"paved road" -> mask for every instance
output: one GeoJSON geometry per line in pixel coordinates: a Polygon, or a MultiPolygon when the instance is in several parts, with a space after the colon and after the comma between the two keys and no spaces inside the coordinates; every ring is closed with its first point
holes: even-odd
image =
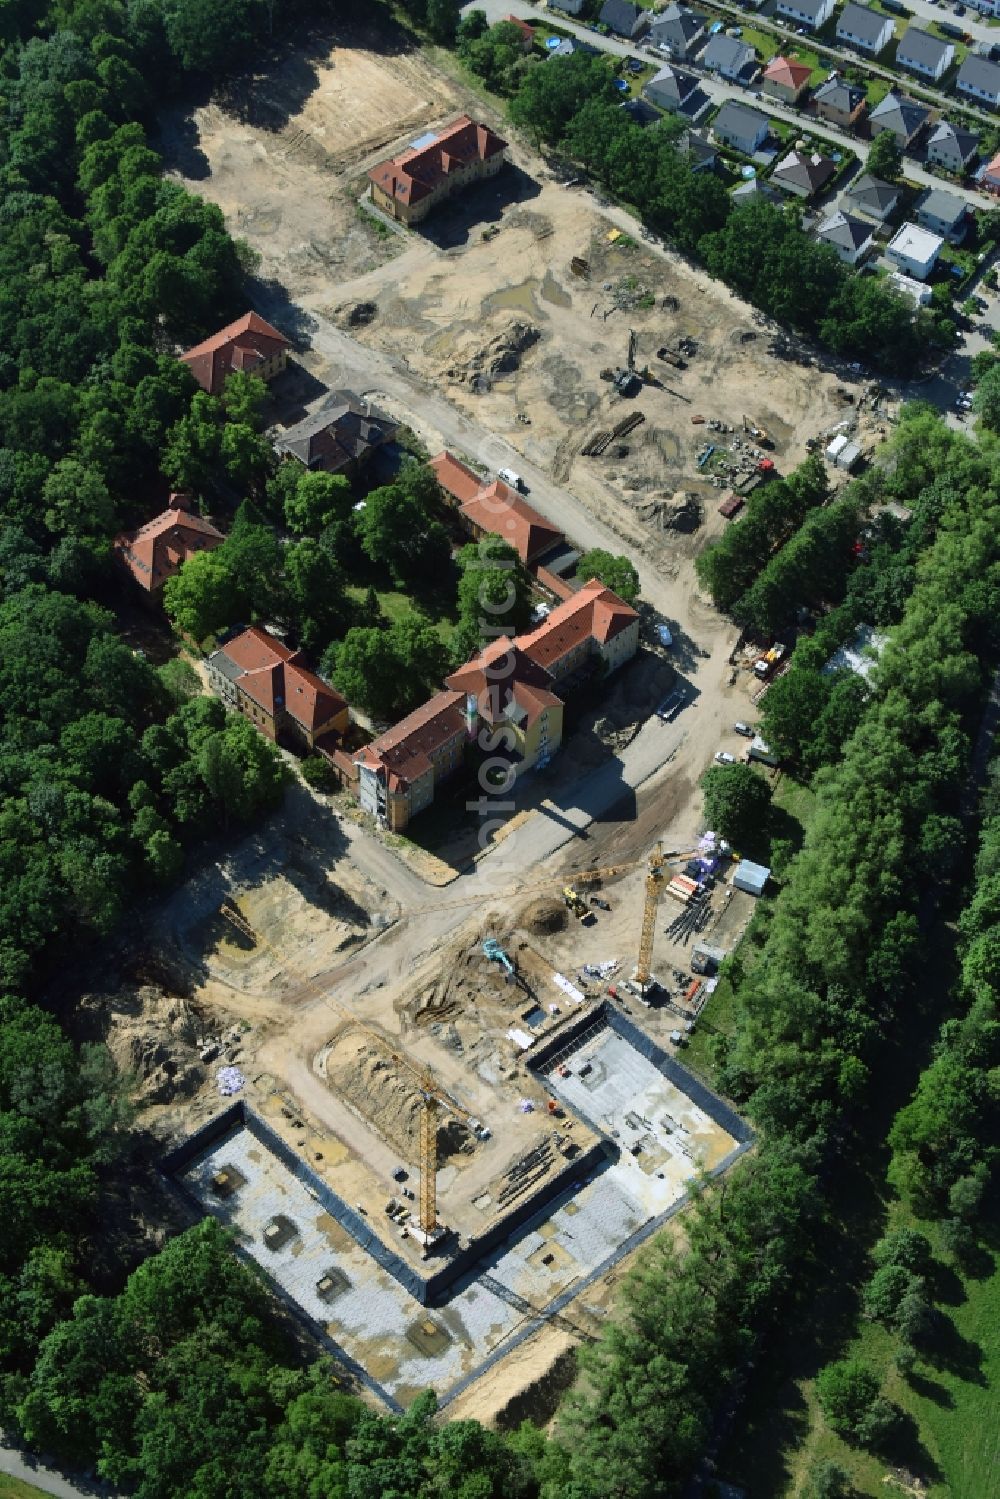
{"type": "MultiPolygon", "coordinates": [[[[757,106],[771,116],[808,130],[809,134],[830,142],[836,148],[846,147],[866,163],[870,144],[830,124],[766,98],[757,106]]],[[[638,58],[648,65],[653,60],[641,47],[593,32],[560,15],[557,23],[560,30],[572,32],[589,45],[616,56],[638,58]]],[[[466,9],[483,9],[492,23],[510,13],[544,26],[544,16],[526,0],[472,0],[466,9]]],[[[700,85],[714,104],[720,105],[732,97],[748,104],[754,102],[746,89],[719,79],[685,63],[680,65],[698,74],[700,85]]],[[[943,181],[907,156],[905,167],[906,178],[922,186],[941,188],[943,181]]],[[[986,209],[996,209],[996,199],[962,187],[962,196],[973,205],[986,209]]]]}
{"type": "Polygon", "coordinates": [[[100,1495],[104,1499],[113,1499],[113,1491],[104,1485],[92,1483],[83,1478],[69,1478],[23,1454],[20,1449],[0,1445],[0,1472],[32,1485],[44,1493],[54,1495],[61,1499],[93,1499],[100,1495]]]}

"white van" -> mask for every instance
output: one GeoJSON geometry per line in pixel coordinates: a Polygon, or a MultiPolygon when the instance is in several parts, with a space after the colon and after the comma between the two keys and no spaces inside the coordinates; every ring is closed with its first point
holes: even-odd
{"type": "Polygon", "coordinates": [[[511,488],[518,492],[522,491],[523,482],[520,476],[515,472],[508,468],[501,468],[498,472],[498,478],[511,488]]]}

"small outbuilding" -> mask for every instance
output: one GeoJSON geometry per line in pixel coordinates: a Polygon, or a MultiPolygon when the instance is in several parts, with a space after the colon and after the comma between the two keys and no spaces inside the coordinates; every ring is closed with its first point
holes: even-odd
{"type": "Polygon", "coordinates": [[[770,875],[770,869],[749,860],[744,859],[737,864],[733,876],[733,884],[735,888],[757,897],[763,893],[770,875]]]}

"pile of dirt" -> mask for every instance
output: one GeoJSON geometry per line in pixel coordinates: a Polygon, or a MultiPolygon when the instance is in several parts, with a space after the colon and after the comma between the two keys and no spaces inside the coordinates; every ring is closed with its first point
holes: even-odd
{"type": "Polygon", "coordinates": [[[464,356],[449,364],[443,371],[444,377],[457,383],[467,383],[480,390],[488,389],[491,381],[495,378],[513,373],[519,369],[523,355],[540,339],[541,333],[535,325],[514,319],[504,328],[464,356]]]}
{"type": "MultiPolygon", "coordinates": [[[[403,1159],[415,1163],[419,1153],[421,1094],[414,1080],[383,1051],[357,1032],[349,1032],[336,1040],[326,1056],[326,1075],[329,1085],[351,1105],[403,1159]]],[[[440,1161],[473,1148],[473,1138],[460,1122],[442,1115],[437,1131],[438,1156],[440,1161]]]]}
{"type": "Polygon", "coordinates": [[[134,1100],[140,1106],[166,1103],[195,1094],[207,1078],[199,1053],[204,1029],[197,1013],[188,1001],[152,985],[143,985],[137,989],[121,991],[95,1001],[97,1027],[120,1072],[135,1082],[134,1100]]]}
{"type": "Polygon", "coordinates": [[[568,921],[567,909],[561,901],[553,897],[542,897],[530,904],[524,911],[520,924],[533,935],[548,935],[560,932],[566,928],[568,921]]]}

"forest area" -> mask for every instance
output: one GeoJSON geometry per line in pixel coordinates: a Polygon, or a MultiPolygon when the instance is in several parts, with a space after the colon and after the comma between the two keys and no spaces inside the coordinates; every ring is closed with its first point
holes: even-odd
{"type": "MultiPolygon", "coordinates": [[[[770,853],[780,887],[726,973],[734,1025],[714,1038],[707,1066],[758,1131],[758,1148],[724,1184],[695,1192],[683,1251],[664,1236],[641,1257],[602,1338],[580,1357],[580,1378],[549,1436],[527,1423],[510,1435],[436,1419],[430,1391],[401,1419],[380,1416],[344,1392],[331,1365],[308,1362],[268,1291],[209,1220],[142,1262],[107,1267],[99,1253],[103,1194],[134,1151],[128,1100],[99,1048],[76,1050],[45,1003],[47,981],[66,956],[110,940],[137,894],[174,882],[207,833],[249,826],[282,796],[282,763],[249,724],[199,695],[177,662],[158,669],[129,649],[116,632],[110,542],[170,486],[185,486],[233,511],[227,543],[188,568],[166,599],[174,623],[199,640],[249,611],[252,596],[286,619],[351,696],[363,686],[376,713],[405,669],[420,692],[466,644],[475,558],[456,563],[456,640],[449,648],[407,622],[384,629],[344,589],[361,554],[407,583],[444,554],[418,466],[356,522],[338,485],[293,485],[272,467],[253,381],[234,381],[222,399],[199,391],[173,352],[243,310],[250,257],[227,235],[219,211],[165,180],[149,137],[158,102],[208,74],[220,80],[303,19],[306,10],[241,0],[19,0],[0,17],[3,128],[0,140],[0,766],[0,1204],[0,1421],[24,1441],[144,1498],[427,1499],[659,1499],[680,1494],[719,1431],[718,1416],[758,1353],[803,1319],[845,1240],[837,1205],[870,1147],[870,1122],[888,1065],[908,1067],[909,1093],[890,1125],[887,1193],[909,1218],[850,1251],[858,1320],[889,1341],[899,1380],[927,1380],[942,1343],[942,1266],[972,1277],[993,1252],[999,1034],[996,1010],[1000,820],[994,771],[974,819],[964,800],[980,715],[1000,642],[1000,466],[985,407],[978,441],[951,433],[932,411],[908,407],[885,462],[832,503],[815,463],[753,496],[740,556],[724,541],[701,560],[701,583],[739,621],[775,630],[805,606],[816,618],[766,702],[763,727],[814,800],[802,847],[774,832],[770,853]],[[961,912],[955,985],[930,995],[921,984],[941,903],[961,912]],[[861,622],[889,637],[870,684],[819,668],[861,622]],[[899,1024],[918,1008],[934,1047],[900,1061],[899,1024]],[[416,549],[390,545],[417,505],[416,549]],[[277,559],[273,522],[294,535],[277,559]]],[[[844,353],[883,346],[904,367],[941,329],[856,293],[824,262],[816,270],[838,313],[827,327],[805,300],[792,229],[732,215],[664,150],[652,222],[771,312],[844,353]],[[770,252],[737,265],[748,224],[770,252]]],[[[622,195],[636,141],[613,134],[601,80],[560,64],[553,91],[524,79],[509,108],[521,126],[582,156],[622,195]]],[[[851,1453],[906,1454],[914,1432],[872,1360],[841,1341],[815,1381],[824,1420],[851,1453]]],[[[849,1494],[852,1478],[833,1457],[808,1477],[816,1496],[849,1494]]],[[[457,12],[432,0],[422,21],[447,41],[457,12]]]]}

